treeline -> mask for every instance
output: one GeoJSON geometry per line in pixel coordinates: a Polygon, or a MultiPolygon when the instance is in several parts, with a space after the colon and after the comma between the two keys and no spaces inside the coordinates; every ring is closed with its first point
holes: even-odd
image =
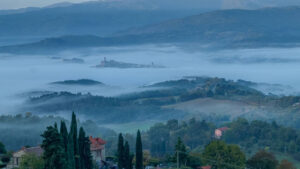
{"type": "Polygon", "coordinates": [[[228,144],[223,141],[219,140],[213,140],[208,144],[204,146],[204,150],[200,152],[196,153],[191,151],[187,151],[186,147],[179,137],[177,143],[175,147],[175,152],[173,156],[165,161],[166,160],[160,161],[163,162],[168,163],[172,162],[177,164],[177,167],[184,168],[197,168],[202,167],[214,169],[268,169],[296,169],[293,163],[285,159],[280,161],[278,161],[274,154],[270,152],[265,150],[261,150],[257,151],[254,155],[247,158],[246,154],[242,150],[238,145],[232,144],[228,144]]]}
{"type": "Polygon", "coordinates": [[[143,154],[143,147],[141,135],[140,131],[138,130],[137,132],[135,144],[135,153],[131,153],[130,147],[128,141],[126,140],[124,140],[122,133],[119,134],[118,141],[116,156],[117,158],[117,162],[118,168],[125,169],[134,169],[132,168],[138,169],[142,169],[146,166],[143,165],[143,159],[144,161],[143,154]],[[135,161],[135,165],[133,166],[134,161],[135,161]]]}
{"type": "MultiPolygon", "coordinates": [[[[41,136],[43,140],[41,146],[43,153],[41,157],[37,156],[38,155],[28,153],[23,155],[20,164],[19,169],[93,169],[97,167],[93,161],[93,159],[90,148],[90,142],[89,137],[87,137],[83,128],[81,126],[78,133],[77,126],[77,121],[76,116],[73,112],[69,132],[67,129],[65,121],[61,121],[59,130],[56,122],[53,126],[48,126],[41,136]]],[[[10,158],[6,161],[0,158],[0,168],[5,167],[8,163],[10,158]]],[[[0,155],[7,152],[3,144],[0,142],[0,155]]],[[[8,157],[12,156],[10,154],[8,157]]]]}
{"type": "Polygon", "coordinates": [[[300,131],[290,128],[284,127],[279,125],[275,122],[271,123],[260,121],[255,121],[249,122],[244,119],[238,119],[228,124],[229,130],[225,132],[224,136],[224,140],[229,143],[238,144],[244,148],[248,153],[254,153],[251,151],[261,148],[268,148],[274,151],[291,154],[300,161],[300,131]]]}
{"type": "Polygon", "coordinates": [[[90,149],[90,144],[89,137],[86,136],[84,129],[80,126],[79,135],[78,137],[77,122],[76,116],[73,112],[71,124],[69,132],[68,131],[65,123],[62,121],[60,126],[60,130],[58,130],[57,123],[53,126],[48,126],[46,130],[41,136],[43,137],[43,141],[41,146],[44,151],[43,155],[44,165],[43,169],[93,169],[93,161],[90,149]]]}
{"type": "Polygon", "coordinates": [[[155,157],[145,149],[142,149],[142,144],[141,137],[139,131],[136,138],[136,154],[131,154],[129,146],[128,141],[124,141],[122,134],[119,135],[116,155],[117,159],[118,168],[131,169],[133,168],[133,164],[135,164],[135,168],[140,169],[145,168],[150,166],[154,167],[163,168],[179,168],[184,169],[195,168],[200,168],[204,167],[214,169],[235,169],[239,168],[242,169],[246,168],[251,169],[296,169],[293,163],[285,159],[280,161],[276,158],[274,154],[267,150],[258,150],[252,155],[247,156],[238,145],[234,144],[228,144],[221,140],[212,140],[207,144],[203,146],[203,150],[199,151],[195,151],[186,146],[184,141],[178,136],[176,143],[173,148],[173,151],[168,153],[161,157],[155,157]]]}
{"type": "MultiPolygon", "coordinates": [[[[67,92],[55,92],[36,97],[30,98],[24,110],[35,112],[44,113],[66,112],[72,110],[79,112],[83,115],[97,119],[96,123],[118,123],[150,120],[165,120],[173,118],[181,118],[189,114],[189,112],[184,112],[180,110],[163,107],[165,106],[201,98],[207,98],[238,101],[242,104],[249,104],[265,114],[267,112],[271,112],[269,117],[263,120],[273,119],[280,123],[300,129],[299,119],[300,121],[300,97],[294,96],[277,96],[271,94],[267,95],[251,87],[256,85],[255,83],[240,81],[233,81],[220,78],[208,78],[196,77],[191,79],[184,79],[164,82],[155,84],[147,87],[160,87],[158,88],[151,88],[147,91],[133,93],[118,97],[110,97],[94,96],[90,94],[82,94],[80,93],[74,94],[67,92]]],[[[252,116],[255,112],[249,114],[247,117],[252,120],[252,116]]],[[[213,122],[219,119],[212,119],[213,122]]]]}
{"type": "MultiPolygon", "coordinates": [[[[43,132],[46,127],[55,123],[56,122],[65,121],[68,126],[70,123],[69,121],[60,117],[54,116],[37,116],[30,113],[24,113],[26,114],[8,115],[0,115],[0,140],[6,145],[6,149],[10,151],[14,151],[18,150],[23,146],[34,146],[38,145],[42,143],[42,139],[40,136],[43,132]]],[[[95,122],[88,120],[90,121],[78,121],[78,126],[83,126],[87,134],[92,136],[96,136],[107,137],[116,136],[116,134],[113,130],[101,127],[99,127],[95,122]]]]}
{"type": "Polygon", "coordinates": [[[180,115],[180,111],[169,109],[164,109],[159,105],[153,104],[149,102],[144,103],[134,100],[123,98],[116,98],[97,96],[93,96],[89,94],[74,94],[66,92],[60,92],[58,93],[54,93],[43,95],[39,97],[31,98],[27,103],[26,110],[29,110],[33,112],[46,113],[52,112],[52,113],[65,111],[66,112],[73,110],[79,112],[83,115],[88,115],[89,118],[97,119],[96,122],[103,124],[119,123],[137,121],[144,121],[150,119],[165,120],[170,118],[178,118],[180,115]]]}
{"type": "MultiPolygon", "coordinates": [[[[247,155],[255,153],[258,150],[267,148],[272,151],[285,153],[294,156],[298,161],[300,156],[300,131],[295,129],[281,126],[275,123],[269,123],[261,121],[254,121],[250,122],[244,119],[238,119],[224,126],[230,127],[228,131],[224,132],[222,138],[225,142],[240,145],[243,151],[247,152],[247,155]]],[[[177,120],[171,120],[166,123],[159,123],[150,128],[148,131],[143,133],[144,142],[145,148],[149,149],[152,155],[157,157],[161,157],[171,152],[174,152],[174,146],[176,145],[178,137],[182,138],[182,140],[191,151],[198,152],[202,151],[204,146],[211,142],[214,138],[214,132],[217,127],[213,124],[205,121],[199,121],[193,118],[187,122],[180,122],[177,120]]]]}

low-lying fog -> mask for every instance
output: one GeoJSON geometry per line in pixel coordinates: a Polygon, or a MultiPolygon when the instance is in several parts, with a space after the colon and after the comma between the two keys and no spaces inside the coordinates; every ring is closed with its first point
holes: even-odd
{"type": "Polygon", "coordinates": [[[13,108],[22,103],[24,98],[22,94],[32,91],[60,91],[83,92],[90,92],[97,95],[112,96],[139,90],[138,87],[146,84],[173,79],[178,79],[184,76],[209,76],[222,77],[234,80],[240,79],[258,82],[275,83],[293,87],[296,90],[287,90],[289,95],[296,91],[300,90],[300,48],[279,48],[243,49],[208,51],[207,50],[191,52],[171,45],[148,45],[146,46],[116,47],[87,49],[78,51],[68,51],[62,52],[56,55],[42,55],[36,56],[22,55],[15,56],[0,54],[0,75],[1,79],[0,88],[0,112],[5,114],[13,112],[13,108]],[[112,59],[117,61],[141,64],[153,64],[167,67],[165,68],[132,68],[128,69],[108,68],[97,68],[93,67],[101,62],[105,56],[108,60],[112,59]],[[83,79],[81,78],[96,80],[106,84],[106,86],[82,87],[76,86],[50,85],[49,83],[57,81],[83,79]],[[63,59],[79,58],[84,60],[84,63],[72,63],[63,61],[63,59]]]}

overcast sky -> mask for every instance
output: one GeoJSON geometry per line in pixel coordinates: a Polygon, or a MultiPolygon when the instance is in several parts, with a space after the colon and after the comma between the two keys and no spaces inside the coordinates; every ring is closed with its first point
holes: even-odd
{"type": "MultiPolygon", "coordinates": [[[[215,3],[216,6],[220,6],[223,8],[257,8],[261,7],[278,6],[296,5],[300,5],[300,0],[211,0],[209,3],[215,3]]],[[[89,0],[0,0],[0,9],[14,9],[28,7],[40,7],[50,5],[55,3],[68,2],[78,3],[80,2],[91,1],[89,0]]],[[[204,1],[202,2],[207,3],[209,2],[206,0],[198,0],[199,2],[204,1]]]]}
{"type": "Polygon", "coordinates": [[[40,7],[50,5],[55,3],[68,2],[73,2],[75,3],[89,1],[91,0],[0,0],[0,9],[14,9],[28,7],[40,7]]]}

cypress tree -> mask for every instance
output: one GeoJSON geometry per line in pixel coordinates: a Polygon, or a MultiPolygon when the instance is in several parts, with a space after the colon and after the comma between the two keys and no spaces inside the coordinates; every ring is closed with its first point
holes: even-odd
{"type": "Polygon", "coordinates": [[[124,140],[121,132],[119,135],[118,142],[118,150],[117,154],[118,160],[118,168],[121,169],[125,168],[124,153],[124,140]]]}
{"type": "Polygon", "coordinates": [[[79,137],[78,141],[79,147],[80,163],[81,169],[91,169],[93,168],[93,164],[92,157],[90,149],[90,143],[89,138],[85,136],[85,132],[83,128],[81,126],[79,133],[79,137]]]}
{"type": "Polygon", "coordinates": [[[72,116],[70,131],[70,137],[72,137],[73,141],[74,152],[75,162],[75,169],[80,169],[80,161],[79,148],[77,134],[77,125],[76,116],[74,112],[73,111],[72,116]]]}
{"type": "Polygon", "coordinates": [[[142,143],[140,130],[138,130],[136,140],[136,167],[135,165],[136,169],[143,169],[143,152],[142,143]]]}
{"type": "Polygon", "coordinates": [[[180,137],[178,137],[177,144],[175,146],[175,150],[176,150],[175,154],[175,158],[177,158],[177,152],[178,154],[179,159],[178,163],[179,161],[179,166],[180,166],[184,163],[186,162],[187,158],[186,152],[186,148],[180,137]]]}
{"type": "Polygon", "coordinates": [[[68,148],[67,146],[68,150],[68,160],[69,168],[71,169],[75,169],[75,162],[74,147],[74,143],[73,138],[69,133],[68,140],[68,148]]]}
{"type": "Polygon", "coordinates": [[[94,168],[93,163],[93,159],[90,148],[90,143],[91,145],[89,138],[90,137],[85,137],[84,147],[85,161],[85,165],[86,169],[92,169],[94,168]]]}
{"type": "Polygon", "coordinates": [[[84,163],[84,144],[85,132],[84,132],[82,127],[80,127],[78,141],[79,149],[79,153],[80,159],[79,157],[80,163],[80,169],[84,169],[85,168],[84,163]]]}
{"type": "Polygon", "coordinates": [[[54,126],[54,128],[58,130],[57,123],[55,121],[54,126]]]}
{"type": "Polygon", "coordinates": [[[41,146],[44,150],[43,157],[45,161],[45,169],[65,169],[66,167],[64,147],[63,143],[62,138],[57,129],[58,128],[52,127],[54,126],[50,126],[46,128],[48,129],[41,135],[44,138],[41,146]]]}
{"type": "Polygon", "coordinates": [[[133,162],[131,161],[130,160],[131,156],[130,158],[130,150],[129,146],[128,141],[125,142],[124,151],[124,155],[125,167],[123,168],[127,169],[131,169],[130,166],[131,168],[131,164],[129,164],[133,162]]]}
{"type": "Polygon", "coordinates": [[[69,154],[68,156],[69,152],[68,154],[69,144],[68,133],[65,122],[63,121],[61,121],[60,129],[60,133],[62,140],[64,148],[64,154],[66,161],[67,164],[66,165],[67,169],[72,169],[69,163],[69,156],[68,158],[69,154]]]}

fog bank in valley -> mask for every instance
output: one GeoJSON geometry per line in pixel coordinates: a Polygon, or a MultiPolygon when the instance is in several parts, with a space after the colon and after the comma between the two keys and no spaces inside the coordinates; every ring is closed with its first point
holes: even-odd
{"type": "Polygon", "coordinates": [[[1,79],[0,88],[0,110],[1,114],[14,113],[14,109],[23,102],[26,97],[26,93],[34,91],[67,91],[75,93],[81,92],[86,93],[90,92],[95,95],[110,96],[114,96],[131,92],[145,90],[140,88],[141,86],[157,82],[181,78],[185,76],[202,76],[223,77],[227,79],[237,80],[238,79],[275,84],[281,84],[288,87],[278,93],[283,94],[296,94],[300,89],[300,81],[298,77],[300,70],[299,64],[300,60],[300,48],[273,48],[251,49],[219,50],[214,51],[202,50],[190,50],[170,45],[147,45],[143,46],[120,47],[100,48],[96,48],[73,51],[65,51],[55,55],[38,55],[33,56],[23,55],[14,56],[1,54],[0,59],[0,75],[1,79]],[[100,63],[105,57],[108,61],[112,59],[117,61],[140,64],[155,64],[164,66],[167,68],[130,68],[126,69],[110,68],[95,68],[94,66],[100,63]],[[105,84],[104,86],[75,86],[53,85],[49,84],[52,82],[68,80],[74,80],[77,79],[89,79],[96,80],[105,84]],[[69,63],[63,61],[63,59],[71,59],[74,58],[83,59],[84,63],[69,63]]]}

